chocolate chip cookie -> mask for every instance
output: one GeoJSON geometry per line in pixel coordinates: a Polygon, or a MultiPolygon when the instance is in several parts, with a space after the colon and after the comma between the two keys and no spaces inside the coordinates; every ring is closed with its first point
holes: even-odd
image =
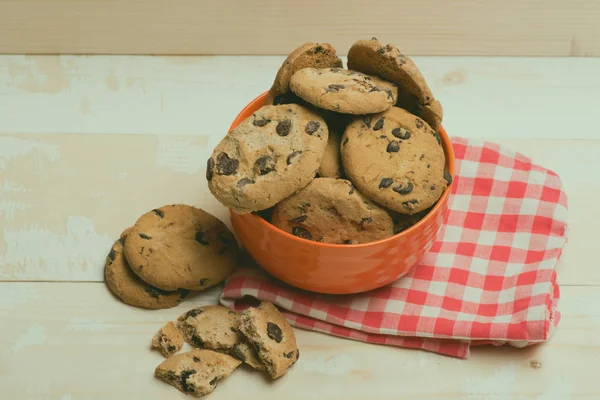
{"type": "Polygon", "coordinates": [[[149,284],[141,280],[137,275],[133,273],[124,254],[123,248],[123,244],[127,239],[127,233],[132,228],[128,228],[114,244],[107,256],[104,270],[105,282],[110,291],[122,301],[127,304],[136,307],[150,309],[165,309],[174,307],[188,298],[191,294],[190,290],[165,291],[149,284]]]}
{"type": "Polygon", "coordinates": [[[306,186],[314,177],[321,162],[328,138],[328,131],[325,121],[317,114],[296,104],[264,106],[245,119],[218,144],[208,162],[206,176],[211,193],[224,205],[241,214],[267,209],[306,186]]]}
{"type": "Polygon", "coordinates": [[[250,342],[258,351],[259,356],[266,366],[267,370],[273,379],[275,379],[285,374],[288,370],[299,358],[299,351],[296,344],[296,340],[294,332],[288,321],[284,318],[276,307],[272,304],[266,301],[262,301],[258,307],[251,307],[244,311],[241,318],[240,330],[247,337],[250,342]]]}
{"type": "Polygon", "coordinates": [[[278,71],[273,84],[267,96],[266,104],[276,104],[279,102],[275,99],[279,96],[284,95],[290,92],[289,84],[291,76],[298,70],[309,67],[320,68],[335,67],[342,68],[342,61],[336,54],[336,50],[328,43],[319,43],[307,42],[300,46],[290,53],[278,71]]]}
{"type": "Polygon", "coordinates": [[[318,172],[318,176],[326,178],[342,178],[344,175],[341,159],[340,144],[341,146],[341,136],[340,132],[332,130],[330,125],[327,126],[330,126],[328,140],[318,172]]]}
{"type": "Polygon", "coordinates": [[[384,45],[374,38],[370,40],[359,40],[352,45],[348,53],[348,68],[377,76],[398,85],[399,96],[398,106],[421,117],[435,130],[439,129],[443,115],[441,104],[435,99],[425,79],[413,61],[392,44],[384,45]]]}
{"type": "Polygon", "coordinates": [[[228,355],[208,350],[193,349],[194,350],[172,356],[160,364],[155,370],[155,376],[178,389],[182,392],[188,394],[198,397],[212,393],[216,388],[219,381],[229,376],[242,362],[228,355]]]}
{"type": "Polygon", "coordinates": [[[195,347],[208,349],[229,354],[245,362],[255,368],[264,370],[265,368],[255,351],[246,344],[246,338],[239,332],[240,319],[240,315],[234,311],[222,306],[202,306],[188,311],[178,318],[178,325],[186,341],[195,347]]]}
{"type": "Polygon", "coordinates": [[[238,245],[233,235],[223,222],[205,211],[192,206],[179,204],[161,207],[146,213],[138,219],[125,241],[124,252],[132,270],[144,281],[163,290],[175,290],[179,288],[191,290],[203,290],[221,282],[230,276],[236,268],[239,251],[238,245]]]}
{"type": "Polygon", "coordinates": [[[318,107],[336,112],[348,114],[365,114],[382,112],[393,106],[397,99],[398,90],[396,86],[379,78],[355,71],[338,68],[326,68],[322,69],[312,68],[305,68],[293,73],[290,82],[290,87],[293,92],[306,101],[318,107]]]}
{"type": "Polygon", "coordinates": [[[273,211],[272,224],[285,231],[302,238],[326,243],[347,244],[353,244],[371,242],[393,235],[393,223],[389,214],[355,189],[350,181],[341,179],[325,178],[317,178],[301,191],[278,204],[273,211]]]}
{"type": "Polygon", "coordinates": [[[445,168],[445,155],[437,134],[420,118],[402,109],[395,107],[383,113],[357,118],[346,128],[342,141],[341,154],[346,175],[359,190],[374,201],[386,207],[404,214],[415,214],[428,208],[435,204],[449,184],[450,177],[445,168]]]}
{"type": "Polygon", "coordinates": [[[169,321],[156,333],[152,340],[152,347],[157,349],[161,352],[163,356],[167,358],[178,352],[182,348],[184,341],[183,337],[173,322],[169,321]]]}

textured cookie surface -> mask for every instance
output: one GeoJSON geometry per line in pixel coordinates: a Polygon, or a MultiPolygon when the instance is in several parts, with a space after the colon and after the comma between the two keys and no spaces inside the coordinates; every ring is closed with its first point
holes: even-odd
{"type": "Polygon", "coordinates": [[[303,190],[278,204],[273,211],[272,224],[288,232],[305,239],[328,243],[347,244],[366,243],[392,236],[393,232],[393,223],[389,214],[384,210],[358,192],[348,180],[328,178],[317,178],[303,190]]]}
{"type": "Polygon", "coordinates": [[[133,271],[147,283],[164,290],[174,290],[180,288],[192,290],[202,290],[221,282],[231,275],[236,268],[239,249],[236,240],[225,224],[210,214],[198,208],[186,205],[171,205],[152,210],[139,218],[130,232],[125,243],[125,255],[133,271]]]}
{"type": "Polygon", "coordinates": [[[341,137],[343,130],[340,131],[332,127],[332,124],[328,124],[328,128],[329,132],[327,144],[324,153],[318,172],[319,177],[330,178],[342,178],[344,175],[341,159],[340,144],[341,146],[341,137]]]}
{"type": "Polygon", "coordinates": [[[178,319],[178,325],[186,341],[196,347],[222,352],[229,354],[237,358],[258,369],[264,369],[264,365],[260,361],[255,351],[245,344],[246,340],[239,330],[240,320],[240,315],[234,311],[222,306],[202,306],[191,310],[181,315],[178,319]]]}
{"type": "Polygon", "coordinates": [[[269,302],[263,301],[257,308],[252,307],[244,311],[241,318],[240,330],[258,351],[259,356],[265,365],[272,378],[275,379],[285,374],[288,370],[298,359],[299,353],[294,332],[288,321],[284,318],[276,307],[269,302]]]}
{"type": "Polygon", "coordinates": [[[404,214],[415,214],[432,206],[439,198],[448,184],[449,175],[445,170],[445,156],[438,135],[421,119],[400,108],[395,107],[385,112],[375,115],[357,118],[347,127],[342,140],[342,161],[347,176],[362,193],[381,205],[404,214]]]}
{"type": "Polygon", "coordinates": [[[264,106],[243,121],[219,142],[207,164],[207,180],[210,191],[221,203],[239,213],[245,213],[267,209],[304,187],[313,179],[320,165],[328,138],[328,131],[324,120],[318,115],[296,104],[264,106]]]}
{"type": "Polygon", "coordinates": [[[433,129],[437,130],[442,119],[442,111],[441,104],[435,100],[425,79],[413,61],[392,44],[384,45],[374,38],[370,40],[359,40],[352,45],[348,53],[348,68],[380,77],[397,85],[399,93],[398,106],[418,115],[431,125],[433,129]]]}
{"type": "Polygon", "coordinates": [[[182,348],[184,341],[183,337],[173,322],[169,321],[155,334],[152,340],[152,347],[157,349],[161,352],[163,356],[167,358],[178,352],[182,348]]]}
{"type": "Polygon", "coordinates": [[[126,304],[137,307],[151,309],[164,309],[174,307],[183,301],[191,295],[190,291],[186,290],[168,291],[162,290],[143,281],[135,274],[131,270],[123,251],[123,244],[127,239],[128,228],[113,245],[106,259],[105,270],[104,269],[105,282],[110,291],[126,304]]]}
{"type": "Polygon", "coordinates": [[[336,50],[328,43],[319,43],[307,42],[294,50],[290,53],[278,71],[271,89],[270,89],[267,100],[267,104],[272,104],[275,97],[290,92],[289,84],[291,76],[297,71],[301,69],[310,67],[319,68],[335,67],[342,68],[342,61],[336,54],[336,50]]]}
{"type": "Polygon", "coordinates": [[[341,113],[352,114],[363,114],[383,112],[396,103],[398,91],[396,86],[377,77],[364,74],[360,72],[338,68],[326,68],[322,69],[306,68],[298,71],[291,76],[290,87],[295,94],[311,104],[321,108],[341,113]]]}
{"type": "Polygon", "coordinates": [[[159,365],[155,370],[155,376],[180,390],[181,392],[198,397],[212,393],[216,389],[218,382],[228,376],[240,365],[240,361],[228,355],[208,350],[193,349],[194,350],[172,356],[159,365]]]}

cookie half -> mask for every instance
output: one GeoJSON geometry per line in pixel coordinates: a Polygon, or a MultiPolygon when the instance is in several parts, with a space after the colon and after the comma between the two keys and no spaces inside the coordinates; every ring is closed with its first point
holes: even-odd
{"type": "Polygon", "coordinates": [[[127,304],[136,307],[150,309],[165,309],[174,307],[189,297],[192,293],[188,290],[165,291],[145,282],[138,277],[131,269],[124,254],[123,245],[127,238],[127,233],[132,228],[128,228],[113,245],[106,259],[104,272],[105,282],[110,291],[122,301],[127,304]]]}
{"type": "Polygon", "coordinates": [[[294,332],[288,321],[284,318],[276,307],[269,302],[263,301],[257,308],[252,307],[244,311],[241,318],[240,330],[247,337],[250,342],[258,351],[259,356],[266,366],[267,370],[273,379],[278,378],[286,373],[291,366],[299,359],[299,351],[296,344],[296,340],[294,332]]]}
{"type": "Polygon", "coordinates": [[[133,271],[144,281],[163,290],[175,290],[179,288],[191,290],[202,290],[220,283],[230,276],[236,268],[239,251],[238,245],[233,235],[223,222],[207,212],[195,207],[181,204],[161,207],[146,213],[139,218],[128,235],[124,249],[125,255],[133,271]]]}
{"type": "Polygon", "coordinates": [[[295,104],[273,106],[263,106],[243,121],[220,141],[208,162],[206,176],[211,193],[224,205],[241,214],[268,209],[306,186],[314,177],[322,159],[328,137],[328,129],[323,118],[307,109],[295,104]]]}
{"type": "Polygon", "coordinates": [[[382,112],[390,108],[396,103],[398,91],[395,85],[379,78],[355,71],[338,68],[303,68],[292,75],[290,82],[290,88],[297,95],[309,103],[321,108],[345,114],[365,114],[382,112]]]}
{"type": "Polygon", "coordinates": [[[273,225],[292,234],[305,239],[328,243],[343,244],[353,244],[370,242],[382,239],[393,235],[393,221],[388,213],[356,190],[350,181],[341,179],[325,178],[317,178],[303,190],[278,204],[274,210],[272,220],[273,225]]]}
{"type": "Polygon", "coordinates": [[[415,214],[428,208],[435,204],[449,184],[449,175],[445,169],[445,155],[438,135],[420,118],[402,109],[395,107],[385,112],[376,115],[357,118],[348,125],[343,136],[341,150],[344,169],[348,178],[361,192],[379,204],[403,214],[415,214]]]}
{"type": "Polygon", "coordinates": [[[182,392],[188,394],[198,397],[212,393],[216,389],[218,382],[231,374],[242,362],[228,355],[208,350],[193,349],[194,350],[172,356],[159,365],[155,370],[155,376],[178,389],[182,392]]]}

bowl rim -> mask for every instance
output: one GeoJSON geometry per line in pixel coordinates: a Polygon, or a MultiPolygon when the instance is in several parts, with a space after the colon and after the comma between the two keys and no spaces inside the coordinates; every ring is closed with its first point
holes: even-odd
{"type": "MultiPolygon", "coordinates": [[[[297,242],[321,248],[338,249],[349,249],[366,248],[396,241],[401,238],[408,236],[415,230],[439,213],[443,203],[448,199],[455,183],[454,175],[455,169],[455,156],[450,138],[442,125],[440,123],[439,133],[446,158],[446,167],[453,179],[451,184],[449,184],[436,203],[424,217],[415,224],[403,231],[388,237],[375,241],[365,243],[353,244],[335,244],[318,242],[298,237],[291,234],[273,225],[254,212],[246,214],[239,214],[229,208],[230,214],[235,214],[241,218],[250,218],[254,219],[265,228],[297,242]]],[[[249,109],[256,108],[258,102],[264,102],[269,92],[266,91],[256,97],[245,106],[237,115],[229,128],[228,133],[252,114],[242,118],[242,115],[247,114],[249,109]]]]}

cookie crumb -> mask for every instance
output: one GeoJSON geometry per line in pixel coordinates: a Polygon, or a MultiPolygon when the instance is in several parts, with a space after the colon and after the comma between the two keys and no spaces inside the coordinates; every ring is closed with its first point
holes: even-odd
{"type": "Polygon", "coordinates": [[[183,337],[173,322],[169,321],[156,333],[152,340],[152,347],[158,349],[164,357],[168,358],[178,352],[182,347],[184,342],[183,337]]]}

